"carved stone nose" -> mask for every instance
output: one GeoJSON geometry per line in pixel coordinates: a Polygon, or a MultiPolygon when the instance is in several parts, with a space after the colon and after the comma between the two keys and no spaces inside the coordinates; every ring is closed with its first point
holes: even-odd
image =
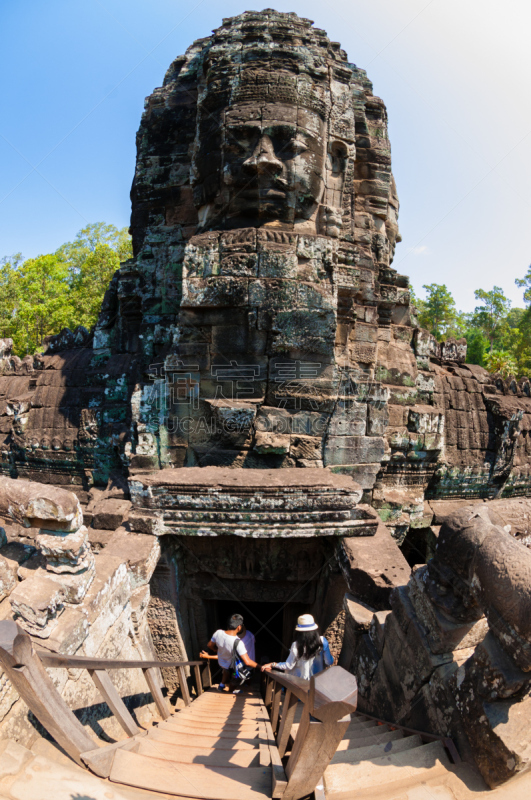
{"type": "Polygon", "coordinates": [[[260,138],[253,153],[244,163],[244,167],[252,171],[258,172],[260,174],[269,174],[275,176],[279,175],[282,170],[283,166],[282,162],[276,157],[273,145],[270,138],[267,134],[263,134],[260,138]]]}

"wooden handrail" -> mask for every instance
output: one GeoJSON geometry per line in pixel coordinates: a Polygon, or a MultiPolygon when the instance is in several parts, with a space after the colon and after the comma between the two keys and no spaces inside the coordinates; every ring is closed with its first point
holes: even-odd
{"type": "Polygon", "coordinates": [[[36,653],[45,666],[51,668],[83,668],[91,670],[100,669],[114,669],[137,668],[145,669],[150,668],[184,667],[187,666],[201,666],[204,662],[203,660],[193,661],[158,661],[128,660],[98,659],[81,656],[67,656],[42,650],[37,650],[36,653]]]}
{"type": "Polygon", "coordinates": [[[304,703],[307,703],[309,692],[309,681],[293,676],[284,674],[283,672],[270,670],[266,673],[267,677],[278,683],[283,687],[290,690],[292,694],[299,700],[304,703]]]}
{"type": "Polygon", "coordinates": [[[313,676],[308,680],[271,670],[267,674],[274,681],[290,691],[298,699],[308,705],[310,714],[321,721],[331,721],[339,719],[356,710],[357,706],[357,682],[353,676],[340,667],[328,667],[317,676],[313,676]]]}
{"type": "Polygon", "coordinates": [[[436,734],[429,733],[410,728],[400,724],[380,719],[364,712],[358,712],[358,715],[365,718],[397,729],[411,735],[418,735],[424,741],[441,741],[450,756],[451,760],[455,764],[461,763],[461,759],[454,742],[451,738],[436,734]]]}
{"type": "Polygon", "coordinates": [[[350,723],[350,713],[356,711],[357,699],[357,679],[341,667],[330,667],[307,680],[275,671],[268,671],[265,702],[271,717],[271,729],[276,736],[280,756],[284,755],[293,725],[298,700],[303,702],[303,711],[290,755],[285,768],[287,782],[277,786],[275,773],[273,777],[273,798],[280,797],[284,800],[297,800],[312,793],[322,777],[350,723]],[[284,701],[281,709],[281,698],[282,686],[286,689],[284,701]]]}
{"type": "Polygon", "coordinates": [[[162,719],[168,718],[172,712],[161,690],[160,668],[174,667],[178,670],[180,687],[185,704],[189,705],[191,701],[185,670],[187,665],[194,669],[198,696],[203,692],[203,680],[206,686],[211,685],[209,661],[152,661],[99,659],[77,656],[66,656],[42,650],[35,651],[30,636],[12,620],[0,621],[0,665],[23,700],[48,732],[78,764],[84,765],[83,753],[92,753],[90,763],[93,763],[94,742],[58,692],[45,667],[52,668],[79,668],[86,669],[101,695],[128,736],[135,737],[143,734],[111,680],[107,670],[134,668],[141,668],[150,691],[162,719]],[[203,677],[200,669],[203,664],[203,677]]]}

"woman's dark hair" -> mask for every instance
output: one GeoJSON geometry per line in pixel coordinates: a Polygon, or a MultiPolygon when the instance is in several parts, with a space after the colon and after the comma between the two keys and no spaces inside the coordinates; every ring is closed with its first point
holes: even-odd
{"type": "Polygon", "coordinates": [[[319,629],[308,631],[295,631],[295,640],[299,659],[309,659],[313,657],[322,649],[322,645],[320,637],[319,629]]]}

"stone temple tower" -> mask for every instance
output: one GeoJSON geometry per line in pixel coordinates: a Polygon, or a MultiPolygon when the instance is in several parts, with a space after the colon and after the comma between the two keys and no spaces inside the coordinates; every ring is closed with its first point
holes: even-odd
{"type": "Polygon", "coordinates": [[[398,203],[391,169],[385,105],[375,96],[364,71],[349,63],[343,50],[307,20],[269,10],[229,19],[207,39],[198,41],[169,67],[163,87],[148,98],[137,139],[138,155],[132,194],[132,222],[135,256],[114,278],[93,340],[96,354],[132,354],[150,374],[136,391],[133,402],[137,435],[130,462],[140,468],[222,465],[248,468],[353,465],[372,482],[384,454],[385,392],[377,375],[379,338],[387,347],[391,324],[410,325],[408,282],[390,267],[398,234],[398,203]]]}
{"type": "Polygon", "coordinates": [[[125,487],[134,472],[217,467],[241,470],[286,470],[317,469],[355,481],[399,540],[411,524],[429,524],[424,498],[509,496],[530,493],[531,422],[528,380],[503,380],[465,362],[464,342],[439,343],[415,322],[407,279],[391,267],[398,236],[398,202],[392,173],[386,111],[363,70],[350,63],[344,51],[308,20],[268,9],[227,19],[209,37],[197,41],[171,64],[163,83],[147,100],[137,139],[137,161],[131,196],[134,257],[122,265],[109,286],[93,336],[66,331],[49,341],[46,353],[20,362],[5,350],[0,381],[0,447],[3,473],[75,488],[83,502],[93,486],[106,486],[111,476],[125,487]]]}

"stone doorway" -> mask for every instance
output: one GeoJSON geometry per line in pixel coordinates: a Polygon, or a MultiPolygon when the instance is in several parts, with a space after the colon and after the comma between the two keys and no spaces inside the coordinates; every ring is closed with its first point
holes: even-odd
{"type": "Polygon", "coordinates": [[[288,654],[293,637],[293,632],[297,616],[307,610],[307,606],[300,603],[259,602],[253,601],[242,603],[235,601],[219,600],[221,601],[205,601],[209,629],[224,628],[229,617],[236,612],[243,616],[247,628],[255,635],[256,661],[260,663],[285,660],[288,654]]]}
{"type": "Polygon", "coordinates": [[[216,629],[225,627],[228,617],[234,613],[241,613],[250,631],[256,635],[257,662],[286,660],[292,640],[297,618],[301,613],[311,613],[316,617],[322,632],[328,636],[334,655],[339,655],[342,641],[342,600],[347,587],[336,560],[337,540],[333,537],[260,539],[231,536],[208,537],[168,535],[161,537],[162,556],[151,581],[151,596],[148,618],[156,652],[164,659],[196,659],[216,629]]]}

